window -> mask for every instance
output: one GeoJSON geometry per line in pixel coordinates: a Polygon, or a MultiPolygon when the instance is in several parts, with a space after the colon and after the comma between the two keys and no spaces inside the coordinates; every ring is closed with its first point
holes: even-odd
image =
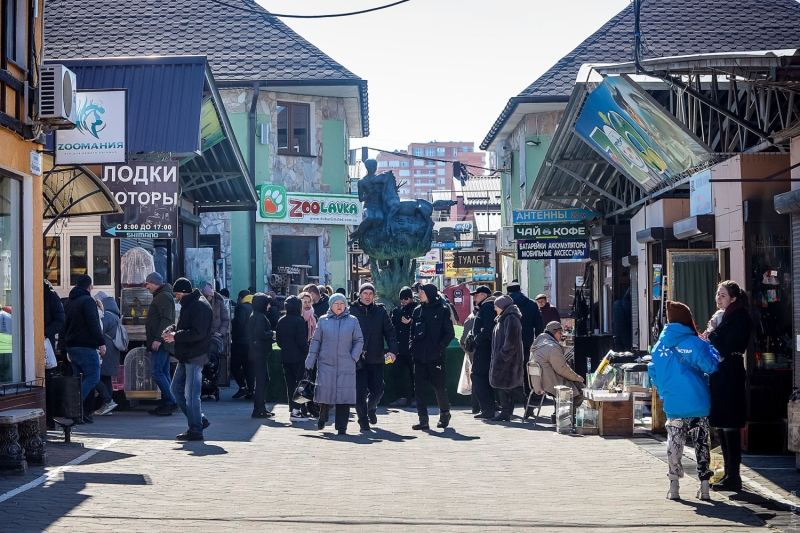
{"type": "Polygon", "coordinates": [[[311,155],[310,150],[310,104],[305,104],[282,102],[278,102],[277,107],[278,153],[286,155],[311,155]]]}
{"type": "Polygon", "coordinates": [[[400,166],[400,162],[396,160],[389,162],[389,167],[392,168],[396,168],[400,166]]]}
{"type": "Polygon", "coordinates": [[[111,240],[101,237],[93,236],[93,284],[100,286],[106,286],[111,285],[111,240]]]}
{"type": "Polygon", "coordinates": [[[446,163],[444,162],[437,162],[437,166],[440,167],[445,167],[446,163]]]}
{"type": "Polygon", "coordinates": [[[378,164],[378,168],[384,168],[388,167],[388,162],[386,161],[379,161],[378,164]]]}
{"type": "Polygon", "coordinates": [[[22,365],[23,355],[21,333],[21,325],[25,316],[22,303],[20,282],[21,278],[21,253],[20,238],[22,233],[21,220],[21,184],[16,180],[0,175],[0,198],[4,207],[0,211],[0,278],[3,290],[0,290],[0,307],[10,306],[11,312],[0,310],[0,383],[17,382],[22,380],[22,365]]]}
{"type": "Polygon", "coordinates": [[[401,194],[405,194],[406,195],[410,194],[410,189],[404,188],[403,187],[400,191],[401,194]]]}
{"type": "Polygon", "coordinates": [[[438,148],[437,149],[437,156],[444,157],[446,154],[446,149],[442,147],[438,148]]]}
{"type": "Polygon", "coordinates": [[[26,52],[27,37],[26,25],[27,15],[26,11],[28,3],[28,0],[5,0],[2,2],[3,8],[2,15],[0,19],[4,21],[4,30],[3,34],[5,39],[6,57],[18,65],[23,67],[27,67],[26,52]]]}
{"type": "Polygon", "coordinates": [[[453,147],[455,148],[452,148],[452,155],[453,157],[457,157],[459,151],[457,147],[453,147]]]}
{"type": "Polygon", "coordinates": [[[415,185],[421,185],[422,181],[423,180],[417,179],[415,181],[415,185]]]}
{"type": "Polygon", "coordinates": [[[432,179],[428,179],[428,183],[429,185],[433,185],[434,184],[434,180],[432,179]]]}
{"type": "Polygon", "coordinates": [[[436,174],[441,176],[445,175],[445,169],[437,169],[436,174]]]}
{"type": "Polygon", "coordinates": [[[425,155],[429,157],[432,157],[436,155],[436,148],[426,148],[425,151],[425,155]]]}
{"type": "Polygon", "coordinates": [[[285,237],[273,236],[271,248],[273,267],[273,272],[277,272],[279,267],[290,267],[293,265],[310,265],[311,269],[306,269],[306,276],[319,276],[318,244],[319,242],[317,237],[301,237],[291,236],[285,237]]]}
{"type": "Polygon", "coordinates": [[[403,161],[402,160],[400,166],[403,167],[408,167],[410,166],[410,162],[406,160],[403,161]]]}
{"type": "Polygon", "coordinates": [[[433,175],[435,174],[434,170],[428,170],[427,173],[427,175],[433,175]]]}
{"type": "Polygon", "coordinates": [[[424,154],[424,149],[422,148],[414,148],[413,151],[413,155],[416,156],[423,156],[424,154]]]}
{"type": "Polygon", "coordinates": [[[44,273],[45,277],[52,285],[57,287],[61,286],[61,237],[44,237],[44,273]]]}
{"type": "Polygon", "coordinates": [[[446,179],[444,178],[437,178],[437,184],[442,185],[446,184],[446,179]]]}
{"type": "Polygon", "coordinates": [[[399,172],[399,176],[402,177],[407,177],[411,175],[410,170],[400,170],[399,172]]]}
{"type": "Polygon", "coordinates": [[[425,167],[432,167],[436,166],[436,162],[432,161],[426,161],[425,167]]]}
{"type": "Polygon", "coordinates": [[[414,166],[424,166],[424,161],[422,160],[415,159],[414,162],[414,166]]]}
{"type": "Polygon", "coordinates": [[[70,272],[70,286],[75,286],[80,275],[88,274],[88,237],[84,236],[70,236],[70,260],[69,264],[70,272]]]}
{"type": "Polygon", "coordinates": [[[422,174],[422,171],[419,169],[415,169],[414,171],[414,175],[417,176],[422,174]]]}
{"type": "Polygon", "coordinates": [[[473,152],[473,148],[469,146],[462,146],[461,149],[462,152],[467,153],[473,152]]]}

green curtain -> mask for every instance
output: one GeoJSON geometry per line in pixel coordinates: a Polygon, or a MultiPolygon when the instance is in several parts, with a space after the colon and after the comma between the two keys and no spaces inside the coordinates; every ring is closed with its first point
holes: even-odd
{"type": "Polygon", "coordinates": [[[673,257],[672,271],[673,279],[672,299],[686,304],[692,312],[699,331],[703,331],[711,317],[716,310],[715,297],[718,267],[716,260],[707,260],[706,256],[694,256],[688,257],[673,257]]]}

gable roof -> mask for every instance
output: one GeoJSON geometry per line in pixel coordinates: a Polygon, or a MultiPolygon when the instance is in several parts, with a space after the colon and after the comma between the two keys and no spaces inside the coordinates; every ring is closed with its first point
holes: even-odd
{"type": "MultiPolygon", "coordinates": [[[[352,96],[358,97],[363,136],[369,134],[367,83],[299,35],[252,0],[229,0],[243,8],[239,10],[208,0],[46,0],[44,15],[45,52],[48,59],[166,55],[206,55],[219,86],[251,86],[253,82],[261,82],[263,86],[322,87],[353,86],[352,96]]],[[[339,97],[352,94],[339,91],[339,97]]]]}
{"type": "MultiPolygon", "coordinates": [[[[645,57],[666,57],[683,55],[797,48],[800,41],[800,3],[795,0],[648,0],[642,3],[640,22],[645,57]]],[[[487,150],[520,104],[567,102],[582,64],[631,61],[633,57],[634,11],[631,3],[521,92],[517,97],[511,98],[482,143],[480,149],[487,150]]]]}

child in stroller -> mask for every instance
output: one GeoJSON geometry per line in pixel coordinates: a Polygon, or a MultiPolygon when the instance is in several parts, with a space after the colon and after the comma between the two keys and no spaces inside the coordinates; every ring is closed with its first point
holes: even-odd
{"type": "Polygon", "coordinates": [[[218,381],[220,370],[220,357],[224,352],[223,339],[217,336],[213,336],[211,342],[209,354],[209,362],[204,365],[202,373],[201,398],[208,397],[213,397],[218,402],[220,398],[220,389],[218,385],[218,381]]]}

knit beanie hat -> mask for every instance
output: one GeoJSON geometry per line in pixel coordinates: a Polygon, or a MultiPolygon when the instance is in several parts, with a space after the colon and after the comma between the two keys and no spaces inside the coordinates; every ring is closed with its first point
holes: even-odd
{"type": "Polygon", "coordinates": [[[690,308],[684,304],[680,302],[671,301],[667,300],[666,307],[667,319],[669,323],[677,323],[685,326],[697,334],[697,329],[690,308]]]}
{"type": "Polygon", "coordinates": [[[343,295],[336,293],[330,297],[329,304],[332,307],[335,302],[341,300],[347,307],[347,301],[346,299],[343,295]]]}
{"type": "Polygon", "coordinates": [[[375,293],[375,289],[373,284],[369,283],[365,283],[360,286],[359,290],[359,294],[366,290],[370,290],[374,293],[375,293]]]}
{"type": "Polygon", "coordinates": [[[214,292],[214,289],[210,282],[206,282],[203,287],[201,293],[205,296],[213,296],[214,292]]]}
{"type": "Polygon", "coordinates": [[[504,295],[499,297],[494,301],[494,305],[502,310],[504,310],[508,307],[514,303],[512,298],[508,295],[504,295]]]}
{"type": "Polygon", "coordinates": [[[399,293],[399,299],[410,298],[408,299],[413,298],[413,292],[411,288],[406,286],[404,287],[403,287],[399,293]]]}
{"type": "Polygon", "coordinates": [[[193,289],[192,284],[187,278],[182,277],[177,279],[173,285],[173,292],[176,293],[187,293],[185,294],[191,293],[193,289]]]}

